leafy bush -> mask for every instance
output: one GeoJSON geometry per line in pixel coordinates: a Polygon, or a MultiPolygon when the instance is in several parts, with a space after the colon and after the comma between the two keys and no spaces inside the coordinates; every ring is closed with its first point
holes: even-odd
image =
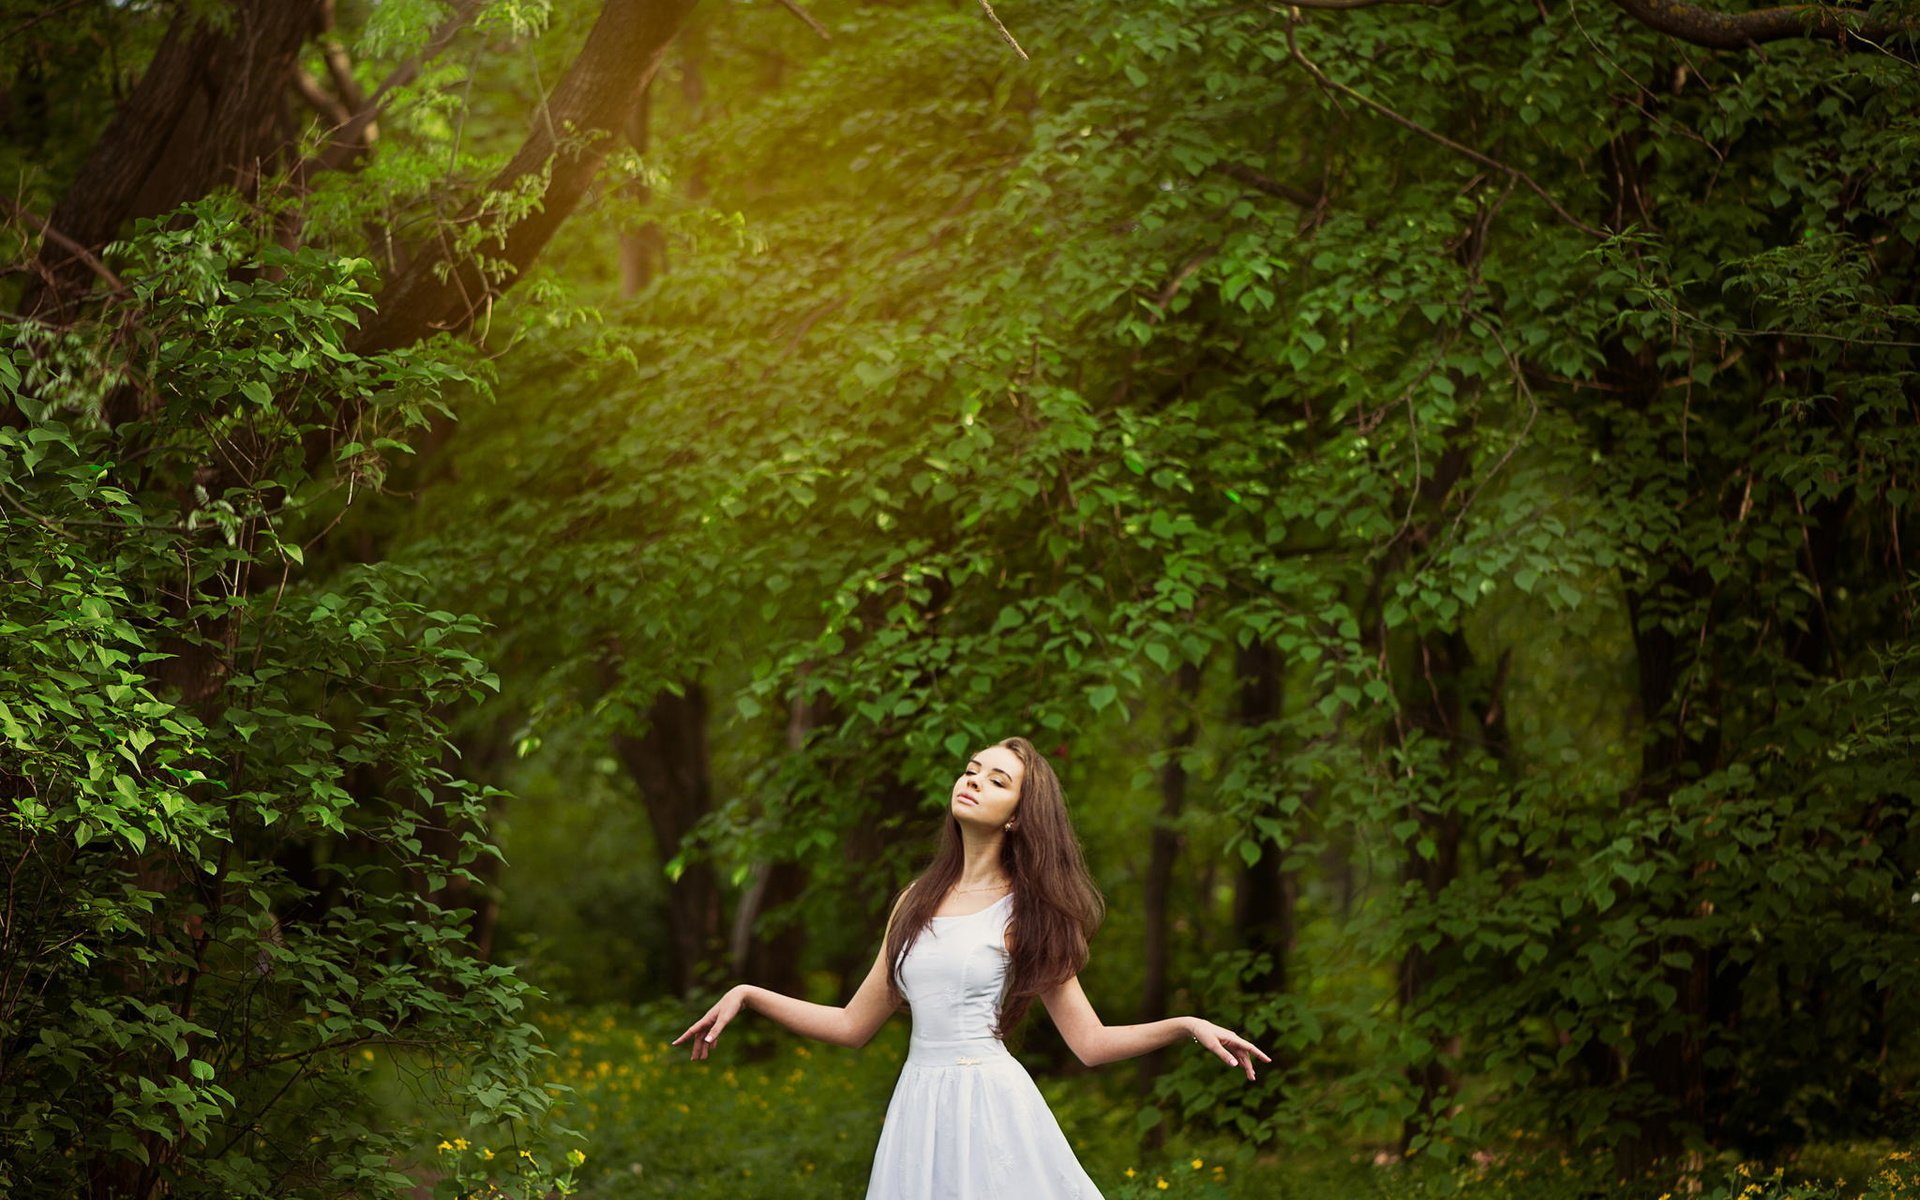
{"type": "Polygon", "coordinates": [[[488,791],[446,769],[449,715],[496,685],[469,649],[478,623],[418,602],[419,580],[391,566],[347,567],[322,584],[301,577],[302,538],[372,482],[447,387],[474,379],[449,356],[348,353],[344,337],[369,301],[366,262],[280,248],[239,204],[219,197],[141,226],[109,254],[126,292],[94,318],[59,329],[16,323],[0,361],[7,420],[0,432],[0,859],[8,867],[8,918],[0,944],[0,1191],[15,1197],[102,1194],[280,1198],[384,1193],[407,1185],[408,1131],[365,1125],[373,1046],[404,1046],[428,1062],[460,1061],[464,1072],[437,1097],[465,1120],[539,1119],[548,1097],[531,1082],[538,1032],[516,1017],[530,991],[512,970],[476,960],[464,927],[473,910],[441,903],[485,854],[488,791]],[[352,439],[313,457],[307,440],[333,427],[340,405],[358,409],[352,439]]]}

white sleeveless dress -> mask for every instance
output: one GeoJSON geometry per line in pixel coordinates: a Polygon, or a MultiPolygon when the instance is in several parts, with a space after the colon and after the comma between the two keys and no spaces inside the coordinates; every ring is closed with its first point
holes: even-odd
{"type": "Polygon", "coordinates": [[[1011,893],[976,914],[933,918],[901,963],[899,980],[913,1016],[909,1051],[888,1106],[865,1200],[1100,1200],[1100,1193],[1079,1162],[1030,1075],[992,1032],[1010,961],[1004,935],[1012,912],[1011,893]]]}

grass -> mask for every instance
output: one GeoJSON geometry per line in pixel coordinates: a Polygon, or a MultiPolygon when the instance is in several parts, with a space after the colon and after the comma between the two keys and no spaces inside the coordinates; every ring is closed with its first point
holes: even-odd
{"type": "MultiPolygon", "coordinates": [[[[434,1134],[424,1150],[443,1172],[434,1195],[486,1197],[503,1161],[525,1178],[587,1200],[843,1200],[862,1196],[884,1113],[906,1051],[908,1023],[893,1020],[871,1044],[855,1051],[806,1041],[750,1016],[730,1027],[710,1061],[696,1063],[668,1042],[698,1015],[679,1006],[553,1010],[535,1017],[556,1054],[549,1065],[558,1120],[585,1136],[574,1148],[509,1146],[434,1134]]],[[[1634,1200],[1920,1200],[1920,1165],[1911,1149],[1882,1142],[1811,1148],[1794,1163],[1775,1165],[1719,1160],[1703,1163],[1693,1186],[1662,1196],[1659,1185],[1616,1186],[1597,1158],[1511,1151],[1452,1164],[1422,1161],[1375,1163],[1373,1150],[1350,1147],[1302,1153],[1259,1150],[1232,1134],[1174,1131],[1161,1151],[1142,1150],[1133,1117],[1140,1105],[1126,1072],[1108,1072],[1063,1079],[1036,1074],[1037,1083],[1082,1163],[1108,1200],[1434,1200],[1465,1195],[1480,1200],[1581,1200],[1617,1196],[1634,1200]]]]}

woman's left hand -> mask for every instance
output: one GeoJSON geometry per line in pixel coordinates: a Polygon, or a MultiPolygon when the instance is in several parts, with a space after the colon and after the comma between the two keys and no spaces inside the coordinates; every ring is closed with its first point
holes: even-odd
{"type": "Polygon", "coordinates": [[[1271,1059],[1255,1045],[1229,1029],[1196,1017],[1190,1019],[1189,1031],[1195,1041],[1220,1057],[1229,1065],[1243,1068],[1250,1082],[1257,1077],[1252,1061],[1256,1056],[1263,1062],[1270,1063],[1271,1059]]]}

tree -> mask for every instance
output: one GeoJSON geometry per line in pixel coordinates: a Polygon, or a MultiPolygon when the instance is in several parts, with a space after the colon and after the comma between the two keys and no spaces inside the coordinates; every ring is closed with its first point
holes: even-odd
{"type": "MultiPolygon", "coordinates": [[[[86,7],[75,22],[22,21],[7,52],[14,95],[58,95],[96,120],[85,155],[29,176],[5,359],[6,660],[0,718],[8,744],[0,852],[32,903],[0,945],[0,1086],[15,1120],[0,1137],[0,1187],[20,1195],[358,1194],[412,1185],[413,1132],[364,1126],[376,1047],[453,1069],[443,1097],[466,1121],[530,1123],[545,1162],[512,1165],[524,1190],[552,1185],[551,1157],[535,1030],[509,1018],[530,996],[514,972],[476,958],[464,927],[474,909],[441,907],[447,886],[481,888],[489,789],[448,769],[449,714],[498,682],[464,646],[477,631],[471,620],[420,602],[418,580],[383,563],[357,568],[329,537],[355,493],[384,483],[388,463],[458,388],[485,389],[484,360],[439,335],[466,329],[528,268],[597,175],[610,141],[692,5],[621,0],[563,14],[592,24],[511,157],[463,148],[449,49],[528,42],[542,11],[509,2],[369,10],[353,30],[338,29],[330,2],[86,7]],[[145,62],[133,88],[83,69],[65,41],[97,37],[145,62]]],[[[15,151],[42,131],[14,126],[15,151]]]]}

